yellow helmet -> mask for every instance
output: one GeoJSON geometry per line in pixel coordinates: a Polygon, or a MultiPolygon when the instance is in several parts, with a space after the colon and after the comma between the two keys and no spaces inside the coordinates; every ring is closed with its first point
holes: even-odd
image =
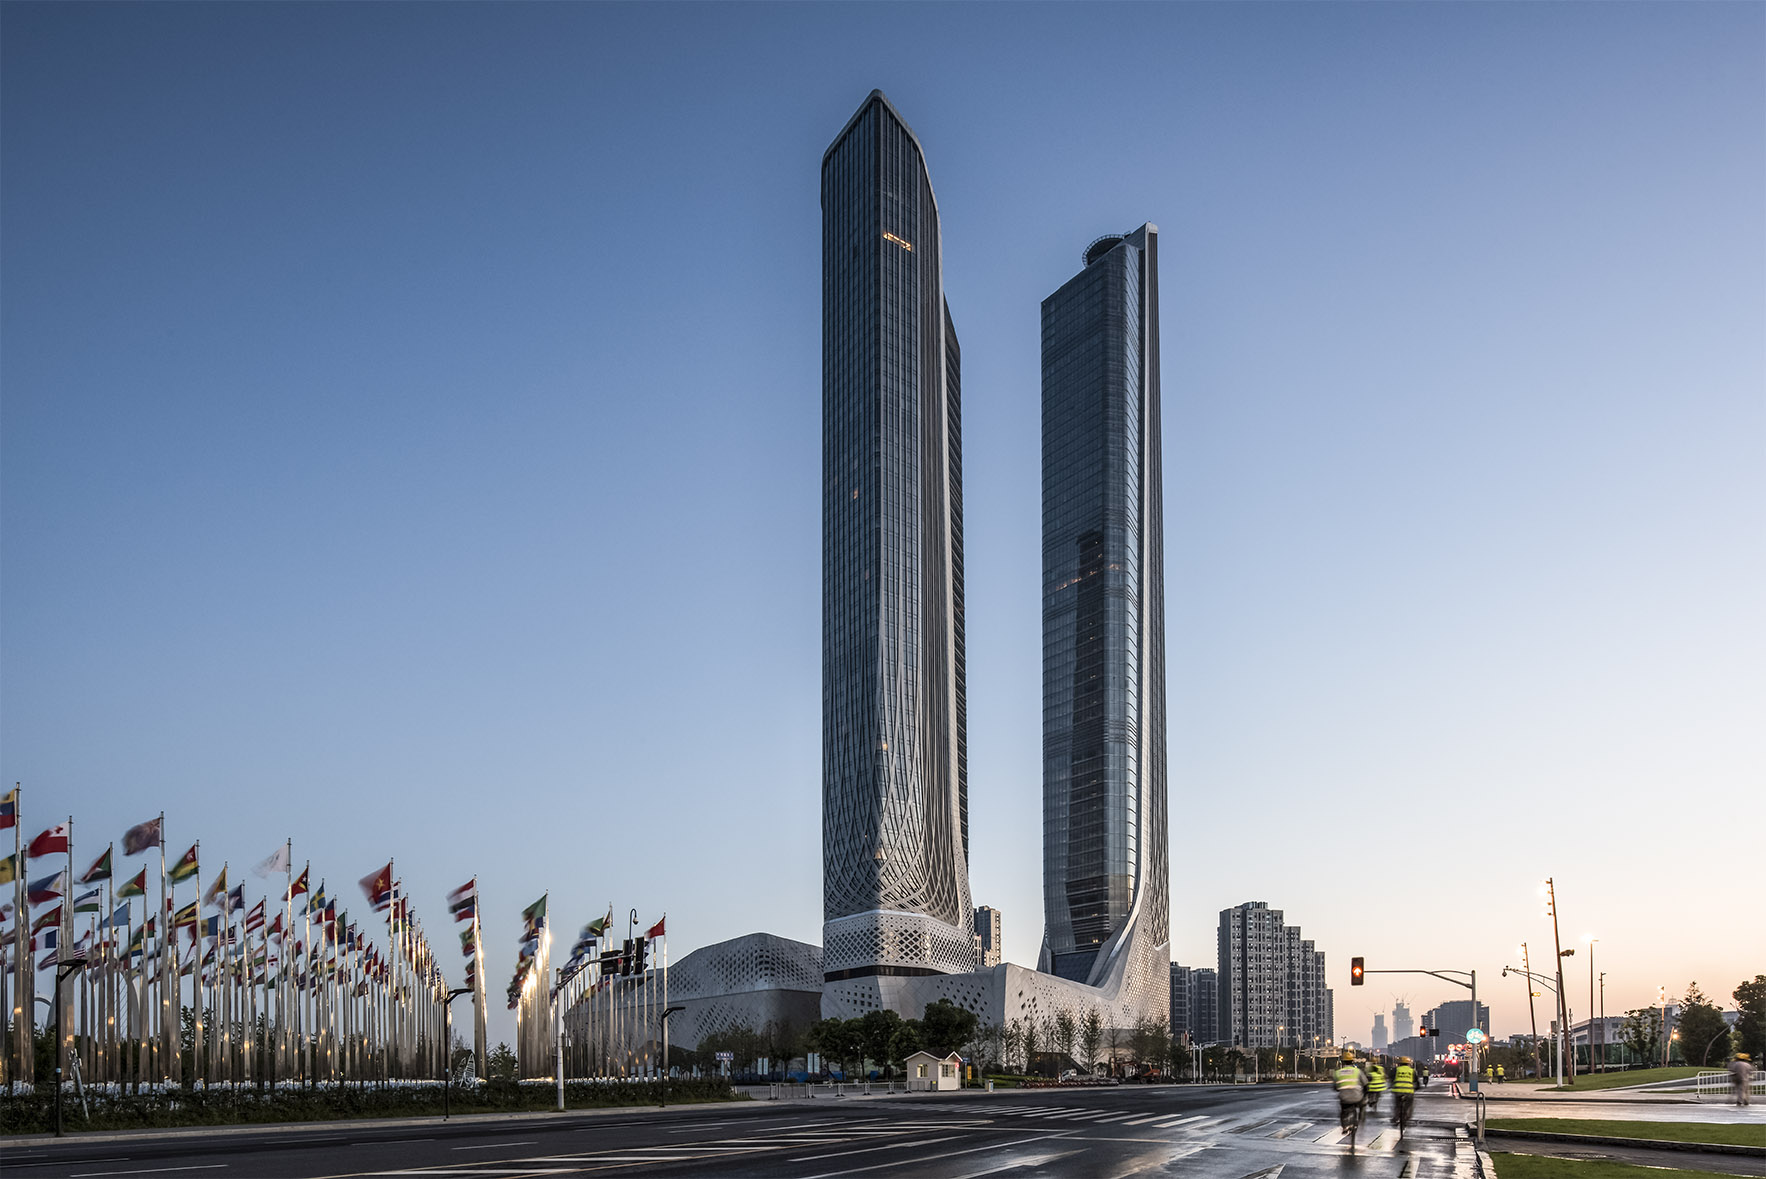
{"type": "Polygon", "coordinates": [[[1400,1063],[1404,1065],[1413,1065],[1413,1061],[1411,1057],[1407,1056],[1400,1057],[1400,1063]]]}
{"type": "Polygon", "coordinates": [[[1354,1055],[1352,1050],[1346,1049],[1341,1053],[1341,1060],[1344,1062],[1354,1062],[1354,1055]]]}
{"type": "Polygon", "coordinates": [[[1736,1055],[1736,1059],[1744,1061],[1750,1061],[1751,1059],[1750,1054],[1743,1052],[1738,1052],[1736,1055]]]}

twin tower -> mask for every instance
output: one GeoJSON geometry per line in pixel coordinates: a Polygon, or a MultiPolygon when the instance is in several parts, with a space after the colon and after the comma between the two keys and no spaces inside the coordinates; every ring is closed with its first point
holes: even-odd
{"type": "Polygon", "coordinates": [[[1156,228],[1100,238],[1086,251],[1084,269],[1042,303],[1044,942],[1038,971],[1007,965],[977,971],[969,880],[960,347],[942,286],[939,212],[919,141],[880,91],[871,94],[823,157],[823,672],[824,1014],[849,1016],[882,1006],[916,1016],[926,1002],[949,997],[994,1023],[1097,1007],[1113,1027],[1168,1016],[1168,885],[1156,228]]]}

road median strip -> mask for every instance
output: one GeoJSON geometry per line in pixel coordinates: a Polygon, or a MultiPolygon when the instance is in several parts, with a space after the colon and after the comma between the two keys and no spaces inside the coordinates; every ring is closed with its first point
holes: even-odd
{"type": "Polygon", "coordinates": [[[1492,1119],[1486,1125],[1486,1135],[1524,1140],[1628,1146],[1669,1151],[1689,1151],[1766,1157],[1766,1127],[1742,1124],[1689,1122],[1657,1122],[1556,1118],[1492,1119]]]}

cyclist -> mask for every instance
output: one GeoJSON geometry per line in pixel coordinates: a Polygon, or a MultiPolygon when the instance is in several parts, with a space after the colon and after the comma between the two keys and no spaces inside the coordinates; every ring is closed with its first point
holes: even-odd
{"type": "Polygon", "coordinates": [[[1377,1113],[1380,1095],[1388,1089],[1387,1075],[1382,1065],[1376,1059],[1371,1061],[1368,1068],[1367,1089],[1367,1114],[1372,1115],[1377,1113]]]}
{"type": "Polygon", "coordinates": [[[1392,1077],[1392,1089],[1394,1096],[1394,1110],[1393,1121],[1400,1129],[1400,1137],[1411,1118],[1414,1102],[1416,1070],[1410,1057],[1406,1056],[1400,1058],[1392,1077]]]}
{"type": "Polygon", "coordinates": [[[1340,1123],[1342,1130],[1351,1132],[1351,1151],[1354,1147],[1353,1133],[1360,1124],[1363,1104],[1366,1077],[1357,1065],[1352,1051],[1344,1050],[1341,1056],[1340,1066],[1331,1074],[1339,1102],[1340,1123]]]}
{"type": "Polygon", "coordinates": [[[1497,1064],[1495,1072],[1497,1085],[1505,1083],[1505,1070],[1503,1066],[1497,1064]]]}

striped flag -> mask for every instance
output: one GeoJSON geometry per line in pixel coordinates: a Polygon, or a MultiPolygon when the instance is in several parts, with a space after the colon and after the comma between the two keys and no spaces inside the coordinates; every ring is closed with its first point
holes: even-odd
{"type": "Polygon", "coordinates": [[[189,850],[178,860],[168,872],[168,879],[175,884],[194,877],[199,870],[198,845],[193,844],[189,850]]]}
{"type": "Polygon", "coordinates": [[[146,886],[146,871],[144,867],[134,878],[117,887],[115,894],[117,898],[125,898],[137,896],[145,896],[146,886]]]}
{"type": "Polygon", "coordinates": [[[113,848],[107,847],[106,851],[79,877],[78,883],[89,884],[112,879],[112,854],[113,848]]]}
{"type": "Polygon", "coordinates": [[[10,828],[16,825],[18,809],[19,788],[15,788],[0,796],[0,830],[10,828]]]}
{"type": "Polygon", "coordinates": [[[27,858],[38,858],[52,854],[66,854],[69,850],[69,823],[63,822],[44,831],[30,841],[26,848],[27,858]]]}

